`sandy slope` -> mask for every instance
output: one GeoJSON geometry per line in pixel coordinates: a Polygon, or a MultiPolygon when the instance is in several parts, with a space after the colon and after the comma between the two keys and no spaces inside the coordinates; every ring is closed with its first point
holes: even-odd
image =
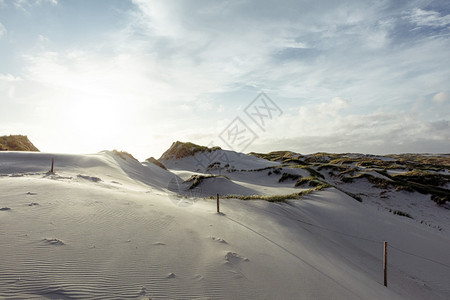
{"type": "MultiPolygon", "coordinates": [[[[362,204],[332,188],[309,195],[304,199],[281,204],[258,201],[222,200],[221,205],[222,215],[215,212],[215,201],[196,198],[182,200],[190,205],[180,205],[174,192],[166,190],[172,179],[182,180],[173,173],[151,164],[141,164],[128,158],[124,160],[108,152],[91,155],[74,155],[0,152],[0,208],[6,208],[0,212],[0,298],[21,299],[193,299],[197,298],[228,299],[450,299],[448,279],[450,272],[450,238],[446,232],[439,232],[405,218],[400,218],[370,205],[362,204]],[[447,266],[409,255],[390,248],[389,273],[389,288],[382,286],[382,240],[387,240],[395,247],[443,263],[447,266]],[[46,174],[51,156],[56,158],[56,174],[46,174]]],[[[256,174],[248,183],[256,189],[265,185],[277,188],[268,176],[258,185],[256,174]]],[[[243,162],[243,168],[264,168],[264,161],[243,162]]],[[[234,178],[244,180],[242,174],[236,173],[234,178]]],[[[241,167],[237,160],[236,169],[241,167]]]]}

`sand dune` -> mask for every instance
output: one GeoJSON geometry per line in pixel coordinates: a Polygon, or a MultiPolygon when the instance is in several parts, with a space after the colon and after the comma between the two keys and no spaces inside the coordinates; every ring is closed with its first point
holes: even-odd
{"type": "MultiPolygon", "coordinates": [[[[215,200],[197,198],[183,206],[173,201],[174,192],[167,185],[174,178],[186,186],[178,192],[184,194],[188,187],[180,177],[196,172],[186,159],[177,163],[177,170],[165,170],[150,163],[140,163],[129,158],[123,159],[110,152],[88,155],[0,152],[0,207],[9,208],[0,211],[0,298],[15,299],[302,299],[449,299],[448,275],[450,270],[450,238],[447,231],[438,231],[410,219],[397,216],[368,203],[361,203],[333,188],[309,194],[302,199],[278,203],[257,200],[245,201],[234,199],[221,199],[221,214],[217,214],[215,200]],[[390,247],[389,272],[389,288],[382,285],[382,241],[388,241],[394,247],[418,255],[412,256],[390,247]],[[47,174],[52,156],[55,158],[55,174],[47,174]]],[[[202,182],[199,186],[204,194],[212,193],[222,187],[236,193],[248,188],[262,195],[265,184],[275,192],[278,179],[261,172],[247,172],[250,179],[246,182],[244,172],[231,172],[229,178],[202,182]]],[[[277,163],[242,156],[244,163],[235,158],[235,169],[249,170],[277,166],[277,163]]],[[[280,193],[290,190],[302,190],[282,182],[279,186],[280,193]]]]}

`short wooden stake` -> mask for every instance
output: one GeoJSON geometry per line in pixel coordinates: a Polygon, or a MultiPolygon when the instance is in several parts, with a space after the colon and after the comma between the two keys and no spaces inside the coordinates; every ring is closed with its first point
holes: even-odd
{"type": "Polygon", "coordinates": [[[53,173],[54,171],[54,158],[52,158],[51,168],[50,172],[53,173]]]}
{"type": "Polygon", "coordinates": [[[385,240],[384,244],[383,259],[383,264],[384,280],[384,286],[388,287],[387,286],[387,243],[385,240]]]}
{"type": "Polygon", "coordinates": [[[220,213],[219,200],[219,195],[218,192],[216,196],[217,198],[217,213],[220,213]]]}

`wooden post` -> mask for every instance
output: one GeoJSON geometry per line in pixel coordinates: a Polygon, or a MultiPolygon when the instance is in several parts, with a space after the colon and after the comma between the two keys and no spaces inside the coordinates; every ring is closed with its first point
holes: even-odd
{"type": "Polygon", "coordinates": [[[384,286],[388,287],[387,286],[387,243],[385,240],[384,244],[383,259],[383,264],[384,280],[384,286]]]}
{"type": "Polygon", "coordinates": [[[217,213],[220,213],[219,202],[219,195],[218,192],[216,196],[217,198],[217,213]]]}
{"type": "Polygon", "coordinates": [[[54,158],[52,158],[51,168],[50,172],[53,173],[54,171],[54,158]]]}

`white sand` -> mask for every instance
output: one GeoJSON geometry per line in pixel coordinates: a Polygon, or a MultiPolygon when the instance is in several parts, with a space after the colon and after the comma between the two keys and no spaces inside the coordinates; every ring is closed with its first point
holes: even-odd
{"type": "MultiPolygon", "coordinates": [[[[142,164],[128,158],[124,160],[108,152],[90,155],[0,152],[0,208],[10,208],[0,211],[0,298],[11,299],[301,299],[450,299],[450,237],[447,230],[440,231],[411,219],[396,216],[370,201],[360,203],[333,188],[308,195],[305,199],[279,204],[261,201],[221,200],[221,214],[216,214],[216,201],[197,198],[177,200],[176,191],[167,191],[168,184],[195,171],[186,159],[177,162],[177,174],[147,163],[142,164]],[[436,263],[389,248],[389,287],[382,286],[382,243],[384,239],[397,248],[441,263],[436,263]],[[51,157],[55,157],[55,174],[47,174],[51,157]]],[[[206,182],[199,187],[207,194],[220,189],[235,189],[229,194],[252,190],[259,194],[273,194],[279,187],[279,194],[294,190],[292,181],[278,185],[277,178],[261,172],[236,173],[210,184],[206,182]]],[[[247,157],[232,161],[236,169],[256,169],[278,164],[247,157]]],[[[448,210],[432,219],[438,224],[448,210]]]]}

